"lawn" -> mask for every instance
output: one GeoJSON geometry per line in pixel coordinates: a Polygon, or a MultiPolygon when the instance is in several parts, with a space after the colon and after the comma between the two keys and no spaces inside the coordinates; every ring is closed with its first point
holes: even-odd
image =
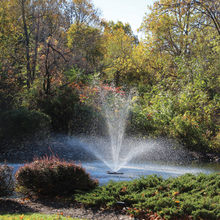
{"type": "Polygon", "coordinates": [[[34,213],[17,214],[11,214],[5,213],[0,215],[0,220],[22,220],[20,219],[25,220],[67,220],[65,219],[72,220],[80,220],[78,219],[77,219],[69,217],[65,217],[60,214],[54,215],[48,215],[36,213],[32,214],[34,213]]]}

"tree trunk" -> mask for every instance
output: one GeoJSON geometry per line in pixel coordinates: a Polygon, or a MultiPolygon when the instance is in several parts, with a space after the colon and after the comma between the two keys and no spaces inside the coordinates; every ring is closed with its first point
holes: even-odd
{"type": "Polygon", "coordinates": [[[114,75],[114,82],[116,87],[120,86],[119,85],[120,72],[118,71],[116,71],[114,75]]]}
{"type": "Polygon", "coordinates": [[[22,9],[22,13],[23,25],[25,37],[25,44],[26,52],[26,56],[27,64],[26,62],[27,76],[27,83],[26,83],[28,88],[30,88],[31,73],[30,60],[29,43],[29,37],[27,27],[25,15],[25,4],[26,0],[22,0],[22,6],[21,4],[22,9]]]}

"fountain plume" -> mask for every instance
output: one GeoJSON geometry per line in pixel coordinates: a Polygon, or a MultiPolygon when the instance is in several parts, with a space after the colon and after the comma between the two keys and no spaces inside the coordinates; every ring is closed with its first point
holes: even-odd
{"type": "MultiPolygon", "coordinates": [[[[84,149],[90,154],[95,156],[99,160],[100,160],[110,168],[113,173],[118,171],[129,163],[133,161],[137,162],[155,159],[160,159],[164,152],[162,148],[166,145],[165,140],[156,140],[148,138],[146,139],[141,138],[129,137],[125,135],[125,131],[129,113],[132,105],[132,95],[127,95],[121,90],[110,87],[101,87],[99,90],[99,96],[96,97],[96,104],[101,111],[102,115],[105,116],[108,135],[101,135],[96,133],[96,129],[93,134],[87,135],[86,133],[76,137],[73,137],[69,140],[73,143],[70,145],[75,145],[79,146],[84,149]]],[[[165,154],[169,154],[169,150],[167,149],[165,154]]],[[[164,156],[163,159],[168,157],[164,156]]],[[[104,134],[106,132],[100,132],[104,134]]],[[[168,143],[169,147],[171,145],[168,143]]]]}
{"type": "Polygon", "coordinates": [[[124,92],[120,90],[111,90],[107,92],[105,91],[106,92],[101,91],[100,94],[101,94],[102,108],[105,114],[106,120],[107,120],[108,132],[110,137],[111,149],[112,159],[113,165],[112,170],[116,172],[119,168],[119,159],[124,137],[127,118],[128,117],[129,109],[131,101],[131,95],[126,96],[124,92]]]}

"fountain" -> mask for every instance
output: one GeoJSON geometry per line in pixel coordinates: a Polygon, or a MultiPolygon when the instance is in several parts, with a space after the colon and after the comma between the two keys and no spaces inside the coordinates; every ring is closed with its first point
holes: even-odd
{"type": "Polygon", "coordinates": [[[83,134],[76,137],[75,136],[68,139],[68,145],[74,147],[75,155],[82,154],[82,158],[77,158],[82,162],[84,162],[87,169],[95,169],[99,166],[102,166],[102,171],[106,169],[106,166],[109,170],[104,174],[113,175],[117,180],[117,176],[123,175],[124,178],[139,175],[147,170],[148,170],[149,174],[162,172],[166,178],[171,174],[176,175],[184,172],[188,172],[187,169],[179,171],[176,167],[180,165],[181,161],[187,161],[186,157],[187,153],[182,148],[176,149],[176,144],[171,140],[164,138],[150,139],[152,138],[142,138],[125,135],[125,130],[130,109],[132,105],[132,95],[127,95],[122,91],[108,87],[105,89],[100,89],[99,96],[97,96],[97,102],[101,113],[105,116],[108,135],[99,135],[95,132],[89,135],[83,134]],[[171,167],[163,168],[166,166],[163,162],[167,163],[167,161],[177,163],[171,167]],[[132,172],[130,170],[136,170],[136,175],[132,172]],[[89,161],[88,155],[93,159],[89,161]],[[83,161],[83,153],[86,156],[83,161]],[[81,152],[84,149],[86,153],[81,152]],[[105,164],[100,164],[100,161],[105,164]]]}
{"type": "Polygon", "coordinates": [[[125,137],[125,131],[127,120],[132,102],[132,98],[131,94],[127,95],[121,90],[110,87],[104,87],[104,89],[100,87],[98,102],[98,104],[102,114],[105,115],[108,133],[107,137],[94,134],[89,136],[87,135],[82,135],[77,138],[71,138],[68,142],[74,144],[84,148],[88,152],[94,155],[100,160],[106,164],[111,170],[107,172],[107,174],[116,175],[122,175],[122,172],[118,172],[122,167],[133,159],[149,151],[154,148],[158,143],[152,140],[148,139],[147,142],[143,140],[142,143],[139,138],[129,137],[125,137]]]}
{"type": "Polygon", "coordinates": [[[131,96],[129,95],[126,97],[124,93],[121,91],[114,90],[109,92],[110,94],[105,93],[101,91],[102,108],[105,112],[107,122],[108,130],[110,137],[112,161],[113,163],[113,167],[111,167],[114,172],[109,172],[108,170],[108,174],[124,174],[122,173],[117,173],[117,172],[120,168],[120,163],[119,159],[120,153],[122,149],[122,145],[124,137],[126,122],[126,120],[128,116],[129,109],[131,101],[131,96]]]}
{"type": "Polygon", "coordinates": [[[108,171],[107,174],[124,174],[121,172],[116,172],[126,163],[125,158],[122,158],[122,147],[124,139],[125,128],[130,106],[131,102],[131,95],[127,95],[122,91],[116,88],[104,86],[104,87],[99,88],[99,98],[95,101],[99,107],[101,114],[105,116],[108,133],[107,137],[101,137],[96,134],[89,136],[85,136],[81,135],[81,136],[78,140],[78,144],[82,147],[96,156],[100,160],[104,162],[112,171],[108,171]]]}
{"type": "MultiPolygon", "coordinates": [[[[118,181],[128,181],[132,178],[154,174],[160,175],[164,178],[168,178],[171,176],[176,177],[185,173],[197,173],[202,172],[209,173],[220,169],[220,165],[211,167],[207,169],[207,163],[202,168],[200,164],[188,163],[184,164],[187,154],[183,148],[176,149],[176,144],[171,140],[164,138],[150,139],[152,138],[142,138],[125,135],[125,130],[130,109],[132,105],[132,95],[126,95],[122,92],[111,88],[108,90],[104,89],[99,92],[100,96],[97,96],[97,100],[98,106],[102,115],[105,115],[106,121],[102,134],[96,132],[88,134],[85,133],[77,136],[67,136],[60,134],[55,134],[48,140],[48,144],[43,143],[46,147],[50,146],[53,150],[54,154],[58,154],[59,157],[68,160],[80,161],[84,168],[96,178],[100,179],[100,184],[104,184],[111,180],[118,181]]],[[[16,169],[20,166],[18,163],[12,165],[16,169]]]]}

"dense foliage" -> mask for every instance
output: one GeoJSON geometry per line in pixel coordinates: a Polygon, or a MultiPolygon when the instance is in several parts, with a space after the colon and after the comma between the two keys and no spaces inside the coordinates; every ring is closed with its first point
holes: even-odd
{"type": "Polygon", "coordinates": [[[220,28],[219,0],[160,0],[156,1],[144,18],[139,30],[143,35],[143,39],[138,39],[132,31],[131,26],[127,23],[100,20],[100,12],[90,0],[52,0],[32,1],[1,0],[0,7],[0,105],[1,122],[0,135],[6,134],[8,129],[4,126],[2,121],[9,112],[18,111],[23,108],[37,112],[42,112],[50,117],[52,130],[70,134],[85,132],[87,127],[90,131],[94,118],[94,113],[99,117],[93,105],[84,102],[84,98],[91,94],[93,84],[109,84],[114,83],[116,87],[123,87],[127,90],[135,89],[138,93],[133,111],[130,129],[146,134],[157,136],[166,135],[179,140],[190,149],[204,151],[220,151],[220,125],[219,114],[220,110],[219,79],[220,28]]]}
{"type": "Polygon", "coordinates": [[[150,216],[156,213],[159,216],[165,219],[220,219],[220,207],[219,203],[220,195],[220,179],[219,172],[207,175],[202,173],[197,175],[188,174],[175,178],[162,179],[162,177],[155,175],[151,175],[127,182],[110,182],[105,185],[100,186],[89,193],[83,194],[78,194],[75,196],[76,200],[84,203],[90,206],[101,207],[106,209],[113,208],[123,208],[118,206],[117,202],[125,202],[126,212],[129,214],[140,217],[144,219],[151,219],[150,216]]]}
{"type": "Polygon", "coordinates": [[[0,197],[4,196],[8,196],[11,195],[14,190],[14,185],[13,174],[12,176],[13,172],[13,169],[10,165],[9,167],[6,163],[2,165],[0,165],[0,197]]]}
{"type": "Polygon", "coordinates": [[[35,158],[33,162],[20,167],[16,173],[16,188],[17,192],[27,196],[34,196],[32,195],[41,196],[46,196],[53,197],[59,195],[72,195],[78,190],[84,191],[88,191],[93,189],[98,186],[98,180],[92,178],[82,167],[83,166],[78,165],[73,162],[66,162],[54,156],[48,157],[47,156],[43,158],[35,158]]]}
{"type": "Polygon", "coordinates": [[[12,139],[15,137],[22,139],[26,136],[30,135],[34,136],[37,133],[41,133],[41,138],[43,138],[44,131],[49,129],[50,123],[50,117],[47,115],[39,111],[33,111],[35,110],[30,111],[24,108],[20,109],[16,109],[5,111],[0,115],[1,124],[0,125],[0,139],[3,139],[7,138],[12,139]]]}
{"type": "Polygon", "coordinates": [[[219,25],[219,14],[217,13],[219,6],[219,1],[203,1],[161,0],[155,2],[153,7],[150,7],[151,13],[145,16],[140,29],[144,32],[146,37],[145,41],[146,54],[149,60],[147,66],[148,71],[153,79],[151,86],[147,85],[141,82],[140,92],[142,97],[140,101],[141,103],[141,109],[136,108],[137,116],[137,123],[141,126],[143,115],[148,116],[143,122],[146,127],[149,125],[153,127],[153,134],[160,135],[169,135],[182,141],[182,143],[192,149],[206,151],[210,150],[215,151],[219,151],[219,79],[218,74],[219,58],[219,25]]]}

